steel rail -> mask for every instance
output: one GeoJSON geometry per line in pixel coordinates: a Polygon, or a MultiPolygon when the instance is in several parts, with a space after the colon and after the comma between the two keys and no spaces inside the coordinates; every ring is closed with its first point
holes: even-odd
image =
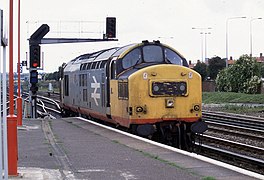
{"type": "Polygon", "coordinates": [[[259,173],[264,174],[263,170],[264,168],[264,161],[260,159],[255,158],[229,151],[221,148],[215,147],[208,145],[203,144],[195,143],[196,146],[200,146],[198,147],[197,148],[197,153],[205,156],[208,157],[219,160],[220,161],[235,165],[235,166],[239,166],[246,169],[259,173]],[[243,166],[241,165],[244,164],[243,166]]]}
{"type": "Polygon", "coordinates": [[[264,119],[255,117],[254,118],[251,116],[245,116],[241,117],[237,116],[234,114],[223,114],[203,112],[203,114],[202,119],[206,122],[210,122],[226,124],[236,126],[236,127],[252,129],[264,131],[264,119]]]}

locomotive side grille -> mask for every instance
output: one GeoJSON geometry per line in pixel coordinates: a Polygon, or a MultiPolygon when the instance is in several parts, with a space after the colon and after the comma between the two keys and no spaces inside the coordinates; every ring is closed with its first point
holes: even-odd
{"type": "Polygon", "coordinates": [[[118,98],[121,99],[128,99],[128,82],[118,82],[118,98]]]}
{"type": "Polygon", "coordinates": [[[152,82],[151,87],[151,95],[154,96],[186,96],[187,94],[187,83],[183,81],[177,82],[173,82],[167,81],[165,82],[152,82]]]}

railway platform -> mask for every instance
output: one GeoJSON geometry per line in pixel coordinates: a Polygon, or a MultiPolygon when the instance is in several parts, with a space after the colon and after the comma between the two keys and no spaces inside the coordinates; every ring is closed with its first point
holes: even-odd
{"type": "Polygon", "coordinates": [[[20,174],[16,177],[9,177],[9,179],[91,179],[100,180],[104,179],[113,180],[121,179],[130,180],[134,179],[155,180],[165,179],[194,180],[200,179],[241,180],[245,180],[261,178],[244,173],[228,169],[225,164],[218,165],[212,160],[205,158],[204,159],[198,155],[191,153],[187,153],[158,143],[154,143],[142,138],[127,134],[118,130],[105,127],[81,118],[65,118],[63,119],[23,119],[23,127],[18,127],[18,141],[19,145],[18,152],[18,172],[20,174]]]}

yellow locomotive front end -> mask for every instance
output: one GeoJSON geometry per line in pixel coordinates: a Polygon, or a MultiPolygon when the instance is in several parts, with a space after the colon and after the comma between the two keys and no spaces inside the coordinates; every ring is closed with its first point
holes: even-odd
{"type": "Polygon", "coordinates": [[[141,124],[163,122],[172,121],[195,122],[201,118],[201,105],[202,101],[201,78],[197,72],[183,66],[163,64],[148,67],[140,70],[131,75],[128,80],[129,90],[128,92],[129,96],[129,104],[130,124],[141,124]]]}

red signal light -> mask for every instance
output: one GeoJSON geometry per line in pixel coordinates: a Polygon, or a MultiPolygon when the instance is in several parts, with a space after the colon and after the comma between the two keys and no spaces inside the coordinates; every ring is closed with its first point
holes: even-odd
{"type": "Polygon", "coordinates": [[[38,64],[35,60],[35,62],[33,62],[32,66],[35,68],[39,67],[38,66],[38,64]]]}

